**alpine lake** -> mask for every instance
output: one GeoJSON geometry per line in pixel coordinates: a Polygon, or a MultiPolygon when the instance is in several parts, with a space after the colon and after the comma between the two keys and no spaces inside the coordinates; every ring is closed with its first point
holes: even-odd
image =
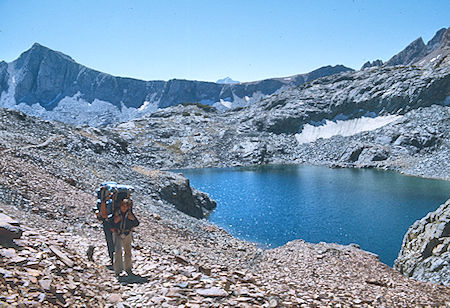
{"type": "Polygon", "coordinates": [[[267,248],[280,246],[292,240],[301,239],[313,243],[324,242],[337,243],[345,245],[355,243],[365,250],[377,254],[383,263],[392,266],[400,251],[404,235],[412,224],[423,217],[429,212],[435,210],[450,197],[450,182],[402,175],[394,172],[371,169],[334,169],[316,166],[275,165],[252,167],[192,169],[177,170],[190,180],[192,186],[209,194],[217,203],[217,207],[207,219],[223,228],[236,237],[257,243],[261,246],[267,248]]]}

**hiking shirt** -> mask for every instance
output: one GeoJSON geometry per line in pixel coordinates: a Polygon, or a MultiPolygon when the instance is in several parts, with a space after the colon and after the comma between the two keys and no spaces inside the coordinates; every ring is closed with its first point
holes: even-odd
{"type": "Polygon", "coordinates": [[[120,234],[124,234],[127,235],[130,233],[131,229],[139,225],[139,222],[135,215],[133,214],[131,210],[126,211],[128,212],[123,213],[120,211],[117,212],[115,218],[114,216],[113,226],[114,230],[120,234]],[[129,218],[130,216],[134,218],[134,221],[129,218]],[[120,220],[116,219],[120,217],[120,220]]]}

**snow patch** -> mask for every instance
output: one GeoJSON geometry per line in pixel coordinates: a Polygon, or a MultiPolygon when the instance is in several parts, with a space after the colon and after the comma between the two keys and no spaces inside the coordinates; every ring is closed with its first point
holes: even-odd
{"type": "Polygon", "coordinates": [[[227,108],[230,109],[232,106],[232,102],[226,101],[225,102],[222,98],[220,101],[220,105],[221,104],[227,108]]]}
{"type": "Polygon", "coordinates": [[[158,109],[157,102],[151,103],[146,101],[140,108],[126,107],[122,102],[120,107],[116,106],[109,102],[96,99],[91,102],[84,100],[80,91],[71,97],[67,96],[61,99],[56,107],[50,111],[47,110],[38,103],[30,105],[23,103],[16,104],[14,96],[15,92],[15,85],[11,78],[9,82],[9,87],[7,92],[3,92],[0,98],[0,107],[21,111],[29,115],[36,116],[48,120],[54,121],[54,120],[75,125],[86,124],[92,126],[102,126],[110,124],[125,122],[140,117],[145,114],[153,112],[158,109]]]}
{"type": "Polygon", "coordinates": [[[431,63],[432,63],[440,58],[441,55],[437,55],[437,56],[431,59],[430,62],[431,63]]]}
{"type": "Polygon", "coordinates": [[[403,116],[393,115],[386,116],[379,116],[374,118],[370,117],[363,117],[350,120],[341,120],[333,121],[325,120],[324,125],[316,126],[309,124],[305,124],[301,132],[295,135],[296,139],[299,144],[307,143],[315,141],[320,138],[329,138],[336,135],[347,136],[354,135],[361,132],[374,130],[388,124],[401,118],[403,116]]]}
{"type": "Polygon", "coordinates": [[[144,101],[144,102],[138,109],[138,111],[142,111],[151,103],[148,101],[144,101]]]}

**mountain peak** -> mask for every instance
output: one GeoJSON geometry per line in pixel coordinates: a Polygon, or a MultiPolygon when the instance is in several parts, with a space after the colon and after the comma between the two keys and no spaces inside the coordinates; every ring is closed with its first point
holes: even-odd
{"type": "Polygon", "coordinates": [[[44,55],[48,54],[52,54],[60,57],[66,60],[70,61],[75,62],[71,57],[61,52],[53,50],[47,47],[36,42],[31,46],[31,48],[21,54],[18,60],[23,56],[26,55],[41,57],[44,55]]]}
{"type": "Polygon", "coordinates": [[[41,48],[45,48],[49,49],[48,48],[36,42],[32,45],[31,49],[41,48]]]}
{"type": "Polygon", "coordinates": [[[402,65],[408,65],[413,63],[424,56],[426,51],[426,46],[421,36],[411,43],[404,49],[402,51],[395,55],[389,60],[385,63],[389,66],[402,65]]]}
{"type": "Polygon", "coordinates": [[[431,40],[427,43],[427,50],[430,52],[434,51],[435,49],[439,47],[441,43],[445,33],[447,30],[447,28],[443,28],[439,30],[438,30],[431,40]]]}
{"type": "Polygon", "coordinates": [[[225,77],[225,78],[217,80],[216,83],[221,84],[237,84],[241,82],[237,81],[236,81],[232,79],[229,77],[225,77]]]}

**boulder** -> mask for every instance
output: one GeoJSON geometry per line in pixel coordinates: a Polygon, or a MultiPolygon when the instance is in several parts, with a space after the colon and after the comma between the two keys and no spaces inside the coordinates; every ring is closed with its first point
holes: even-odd
{"type": "Polygon", "coordinates": [[[436,133],[423,130],[416,130],[411,132],[405,132],[398,137],[393,144],[394,146],[413,147],[419,151],[425,148],[429,148],[439,144],[441,139],[436,133]]]}
{"type": "Polygon", "coordinates": [[[341,156],[340,161],[343,162],[353,162],[351,163],[358,161],[360,155],[364,149],[364,145],[360,144],[356,144],[356,145],[351,146],[344,150],[343,154],[341,156]]]}
{"type": "Polygon", "coordinates": [[[193,188],[192,189],[194,200],[194,202],[202,208],[204,215],[206,215],[216,208],[217,205],[215,201],[211,199],[209,195],[206,193],[193,188]]]}
{"type": "Polygon", "coordinates": [[[374,162],[386,160],[389,156],[389,152],[386,148],[382,147],[372,146],[374,147],[365,148],[360,154],[358,158],[358,164],[365,165],[370,164],[374,162]]]}
{"type": "Polygon", "coordinates": [[[0,242],[10,242],[14,239],[18,239],[20,238],[22,234],[22,230],[19,226],[19,222],[16,221],[10,217],[2,213],[0,213],[0,242]]]}
{"type": "Polygon", "coordinates": [[[161,199],[166,201],[175,205],[176,208],[184,213],[197,218],[204,218],[205,215],[215,208],[216,204],[207,194],[194,189],[190,187],[189,179],[185,178],[182,174],[178,174],[164,171],[159,171],[152,174],[153,182],[159,194],[161,199]]]}
{"type": "Polygon", "coordinates": [[[423,218],[415,222],[409,229],[405,235],[400,253],[394,264],[394,268],[407,276],[423,281],[428,281],[445,285],[450,287],[450,199],[435,211],[428,214],[423,218]]]}

